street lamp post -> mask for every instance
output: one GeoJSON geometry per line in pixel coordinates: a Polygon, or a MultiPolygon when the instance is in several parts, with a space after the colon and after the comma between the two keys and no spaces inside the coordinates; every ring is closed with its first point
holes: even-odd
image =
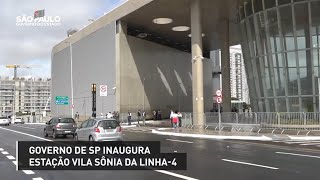
{"type": "Polygon", "coordinates": [[[73,59],[72,46],[71,42],[65,42],[69,44],[70,50],[70,71],[71,87],[71,117],[74,118],[74,107],[73,92],[73,59]]]}

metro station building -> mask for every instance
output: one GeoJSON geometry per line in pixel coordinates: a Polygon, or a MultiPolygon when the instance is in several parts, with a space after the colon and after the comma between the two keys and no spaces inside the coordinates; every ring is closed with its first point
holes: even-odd
{"type": "Polygon", "coordinates": [[[74,103],[74,112],[79,112],[80,116],[90,116],[91,110],[91,84],[96,83],[98,87],[97,98],[97,114],[113,111],[126,112],[134,112],[145,109],[150,116],[153,109],[161,109],[165,117],[171,108],[186,112],[195,112],[194,120],[199,126],[203,124],[203,112],[211,111],[214,100],[214,89],[212,81],[213,64],[210,57],[210,51],[221,50],[221,65],[223,100],[223,111],[231,110],[229,47],[233,45],[241,44],[243,52],[249,87],[251,104],[254,111],[267,112],[280,112],[319,111],[319,72],[320,56],[319,52],[320,0],[173,0],[128,0],[119,6],[58,44],[52,50],[52,114],[70,114],[71,108],[67,106],[55,105],[55,96],[71,96],[73,91],[74,103]],[[99,85],[108,85],[108,97],[99,96],[99,85]],[[70,84],[74,84],[72,92],[70,84]]]}

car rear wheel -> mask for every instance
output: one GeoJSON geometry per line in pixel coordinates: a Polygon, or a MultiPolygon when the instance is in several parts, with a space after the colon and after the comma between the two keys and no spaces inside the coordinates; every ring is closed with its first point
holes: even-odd
{"type": "Polygon", "coordinates": [[[74,134],[74,141],[80,141],[78,139],[78,135],[76,134],[74,134]]]}
{"type": "Polygon", "coordinates": [[[47,135],[45,128],[44,130],[44,137],[48,137],[48,133],[47,135]]]}
{"type": "Polygon", "coordinates": [[[56,139],[57,137],[57,135],[55,131],[54,130],[52,135],[53,139],[56,139]]]}

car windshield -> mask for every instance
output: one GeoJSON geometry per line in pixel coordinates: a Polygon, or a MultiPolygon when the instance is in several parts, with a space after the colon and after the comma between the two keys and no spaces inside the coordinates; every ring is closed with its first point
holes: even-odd
{"type": "Polygon", "coordinates": [[[63,119],[59,119],[59,123],[75,123],[74,119],[70,118],[61,118],[63,119]]]}
{"type": "Polygon", "coordinates": [[[117,121],[113,120],[103,120],[105,121],[100,121],[98,125],[98,126],[103,128],[106,129],[110,129],[110,128],[114,129],[118,127],[119,125],[119,123],[117,121]]]}

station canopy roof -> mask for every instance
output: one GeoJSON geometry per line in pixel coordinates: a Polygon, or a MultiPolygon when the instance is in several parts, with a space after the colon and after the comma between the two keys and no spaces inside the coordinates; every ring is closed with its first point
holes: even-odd
{"type": "MultiPolygon", "coordinates": [[[[53,51],[56,52],[68,46],[65,42],[75,42],[78,40],[104,26],[104,25],[117,20],[124,21],[127,25],[127,34],[133,36],[168,46],[184,51],[189,52],[191,51],[191,29],[187,29],[186,31],[174,31],[173,27],[185,26],[191,28],[190,6],[191,0],[128,0],[105,15],[78,32],[69,37],[56,46],[53,51]],[[158,18],[169,18],[167,19],[162,19],[158,20],[158,18]]],[[[222,44],[224,30],[223,25],[225,22],[224,20],[228,18],[230,22],[229,25],[230,34],[229,32],[230,46],[235,45],[240,43],[240,28],[238,19],[238,10],[243,0],[200,0],[203,36],[203,44],[204,54],[208,55],[211,50],[220,49],[222,44]]]]}

